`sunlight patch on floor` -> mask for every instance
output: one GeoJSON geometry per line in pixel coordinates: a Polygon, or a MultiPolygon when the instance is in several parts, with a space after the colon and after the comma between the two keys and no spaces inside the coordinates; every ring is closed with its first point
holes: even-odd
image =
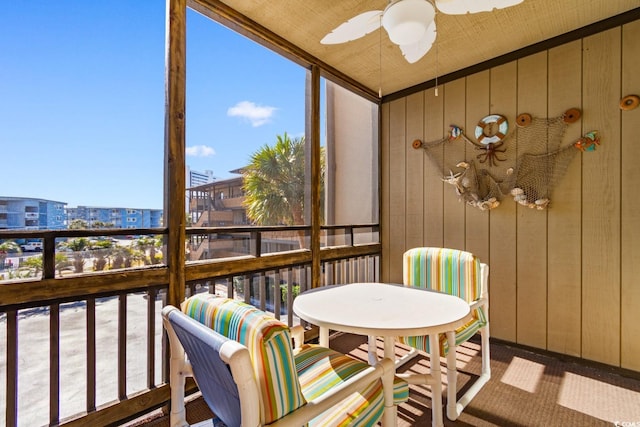
{"type": "Polygon", "coordinates": [[[408,404],[403,406],[402,412],[409,413],[415,416],[416,419],[419,418],[428,412],[431,412],[430,406],[425,405],[425,403],[418,400],[410,397],[410,398],[407,402],[408,404]]]}
{"type": "Polygon", "coordinates": [[[613,385],[594,379],[570,373],[565,373],[558,397],[558,404],[605,421],[623,423],[636,422],[640,426],[640,393],[613,385]]]}
{"type": "Polygon", "coordinates": [[[544,365],[524,359],[516,357],[514,357],[502,377],[501,382],[512,386],[531,393],[535,393],[537,386],[542,378],[545,369],[544,365]]]}
{"type": "Polygon", "coordinates": [[[456,347],[456,365],[458,370],[462,370],[476,357],[480,357],[481,353],[481,346],[470,342],[467,342],[462,345],[456,347]]]}

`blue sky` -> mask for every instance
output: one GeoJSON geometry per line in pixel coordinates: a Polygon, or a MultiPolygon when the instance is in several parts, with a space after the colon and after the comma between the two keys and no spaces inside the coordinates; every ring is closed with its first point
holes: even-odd
{"type": "MultiPolygon", "coordinates": [[[[79,0],[30,0],[4,2],[0,16],[0,195],[41,198],[66,202],[71,207],[79,205],[145,208],[162,208],[164,157],[164,122],[165,0],[95,2],[79,0]]],[[[246,165],[250,154],[263,145],[273,143],[278,135],[302,136],[304,132],[304,95],[305,69],[191,10],[187,14],[187,99],[186,164],[196,171],[211,170],[220,178],[231,177],[228,171],[246,165]]]]}

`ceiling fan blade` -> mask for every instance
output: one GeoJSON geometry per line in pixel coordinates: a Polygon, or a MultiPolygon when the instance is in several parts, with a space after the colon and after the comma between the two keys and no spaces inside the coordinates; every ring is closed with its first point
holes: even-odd
{"type": "Polygon", "coordinates": [[[380,18],[383,12],[379,10],[374,10],[372,11],[364,12],[352,18],[335,28],[320,41],[323,44],[336,44],[348,42],[362,37],[380,28],[381,22],[380,18]]]}
{"type": "Polygon", "coordinates": [[[491,11],[494,9],[500,9],[516,5],[522,2],[524,0],[436,0],[436,6],[441,13],[455,15],[460,14],[484,12],[491,11]]]}
{"type": "Polygon", "coordinates": [[[424,56],[430,49],[436,38],[436,25],[434,20],[429,26],[421,39],[414,43],[407,45],[400,45],[400,48],[405,59],[411,64],[416,62],[424,56]]]}

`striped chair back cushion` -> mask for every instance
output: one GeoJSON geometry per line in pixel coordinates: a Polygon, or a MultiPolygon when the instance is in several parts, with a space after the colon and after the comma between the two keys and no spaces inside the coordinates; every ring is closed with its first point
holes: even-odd
{"type": "MultiPolygon", "coordinates": [[[[408,286],[430,289],[457,296],[470,303],[480,298],[483,293],[483,284],[479,259],[471,253],[455,249],[424,247],[410,249],[403,254],[403,283],[408,286]]],[[[472,312],[472,320],[455,330],[456,346],[467,340],[488,323],[484,308],[480,306],[472,312]]],[[[409,337],[399,337],[399,341],[429,353],[429,343],[428,336],[411,336],[409,337]]],[[[448,343],[444,334],[439,337],[441,354],[446,355],[448,351],[448,343]]]]}
{"type": "Polygon", "coordinates": [[[287,325],[258,309],[242,302],[209,294],[198,294],[186,300],[181,307],[184,313],[230,339],[237,341],[247,347],[250,353],[262,398],[265,424],[273,422],[306,403],[302,393],[296,368],[291,341],[291,334],[287,325]]]}
{"type": "Polygon", "coordinates": [[[454,249],[425,247],[411,249],[405,252],[403,258],[403,281],[405,285],[430,289],[457,296],[468,302],[473,302],[482,296],[480,263],[477,257],[468,252],[454,249]]]}

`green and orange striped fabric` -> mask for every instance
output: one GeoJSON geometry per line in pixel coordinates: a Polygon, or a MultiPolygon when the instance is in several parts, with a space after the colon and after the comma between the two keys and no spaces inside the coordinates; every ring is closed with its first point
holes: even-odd
{"type": "MultiPolygon", "coordinates": [[[[339,385],[353,377],[368,366],[364,363],[343,354],[321,346],[304,344],[295,355],[297,369],[304,396],[309,401],[321,396],[328,390],[339,385]]],[[[308,426],[330,426],[335,427],[358,426],[366,427],[376,425],[383,414],[384,404],[383,390],[381,380],[374,381],[365,389],[352,395],[310,422],[308,426]]],[[[409,396],[409,387],[406,381],[396,377],[394,381],[394,404],[399,404],[407,401],[409,396]]]]}
{"type": "MultiPolygon", "coordinates": [[[[369,366],[365,363],[325,347],[305,344],[294,352],[291,343],[291,335],[288,326],[258,309],[243,302],[207,294],[198,294],[186,300],[181,307],[184,313],[230,339],[236,340],[249,349],[264,403],[265,424],[272,422],[345,382],[369,366]]],[[[376,380],[363,390],[353,394],[309,422],[309,426],[337,427],[342,426],[367,427],[376,425],[381,418],[384,408],[384,400],[381,380],[376,380]]],[[[397,377],[394,382],[394,400],[396,404],[407,401],[409,394],[408,383],[397,377]]]]}
{"type": "MultiPolygon", "coordinates": [[[[364,363],[345,355],[324,347],[305,344],[296,355],[296,365],[304,395],[307,400],[312,400],[321,396],[328,390],[341,384],[357,374],[368,366],[364,363]]],[[[366,389],[352,395],[311,421],[308,426],[373,426],[379,421],[383,413],[384,406],[381,380],[373,381],[366,389]]]]}
{"type": "MultiPolygon", "coordinates": [[[[424,247],[411,249],[405,252],[403,256],[403,283],[408,286],[429,289],[457,296],[470,303],[479,299],[483,293],[481,276],[480,261],[476,256],[469,252],[446,248],[424,247]]],[[[463,343],[488,323],[482,306],[472,312],[473,318],[466,324],[456,330],[456,345],[463,343]]],[[[416,336],[414,337],[399,337],[399,341],[417,349],[429,352],[428,336],[416,336]]],[[[439,338],[442,356],[447,353],[448,347],[444,333],[439,338]]]]}
{"type": "Polygon", "coordinates": [[[264,406],[264,424],[273,422],[306,403],[300,385],[291,344],[291,334],[288,326],[254,307],[243,302],[207,294],[199,294],[186,300],[181,306],[184,313],[228,338],[239,342],[249,349],[264,406]]]}

